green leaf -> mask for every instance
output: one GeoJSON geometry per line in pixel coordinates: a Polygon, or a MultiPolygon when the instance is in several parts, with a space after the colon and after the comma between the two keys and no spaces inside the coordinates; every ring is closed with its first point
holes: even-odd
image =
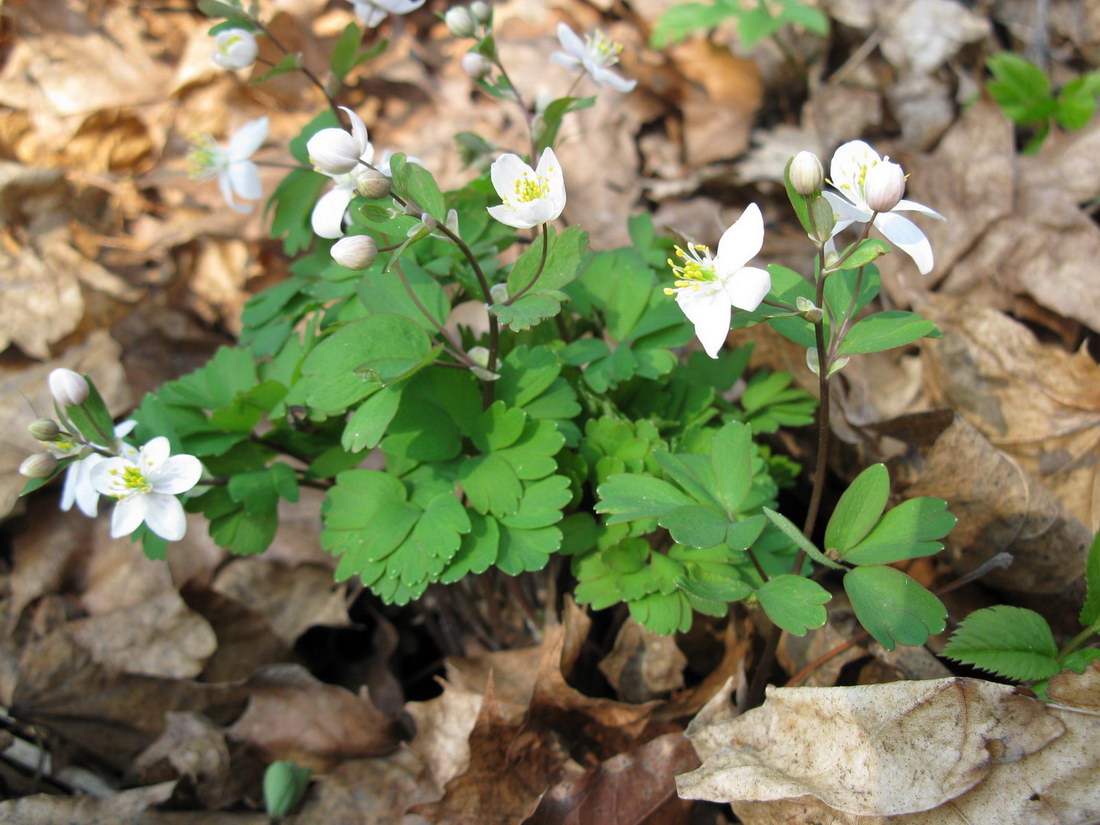
{"type": "Polygon", "coordinates": [[[485,516],[473,511],[467,511],[471,526],[470,531],[464,534],[458,551],[438,579],[445,584],[454,583],[470,573],[479,574],[484,572],[496,562],[499,553],[500,535],[499,523],[490,516],[485,516]]]}
{"type": "Polygon", "coordinates": [[[724,575],[694,564],[689,564],[685,575],[676,579],[677,587],[694,596],[712,601],[725,602],[734,602],[747,598],[753,591],[750,585],[739,578],[724,575]]]}
{"type": "Polygon", "coordinates": [[[546,566],[551,555],[557,551],[561,544],[562,537],[561,532],[557,527],[546,527],[535,529],[520,529],[504,526],[501,531],[499,554],[496,563],[498,568],[510,575],[539,570],[546,566]]]}
{"type": "Polygon", "coordinates": [[[499,515],[516,513],[522,493],[522,485],[511,464],[502,457],[494,454],[471,456],[464,461],[459,470],[459,478],[462,483],[464,491],[472,506],[480,513],[493,513],[499,515]]]}
{"type": "Polygon", "coordinates": [[[113,444],[115,440],[114,431],[114,423],[103,399],[93,381],[87,375],[83,376],[88,383],[89,393],[82,405],[66,407],[65,411],[71,421],[88,442],[105,445],[113,444]]]}
{"type": "Polygon", "coordinates": [[[429,171],[419,164],[415,163],[407,163],[405,168],[406,172],[406,190],[408,195],[419,208],[441,223],[446,220],[446,209],[443,196],[434,178],[429,171]]]}
{"type": "Polygon", "coordinates": [[[765,516],[786,536],[815,561],[833,569],[844,569],[844,567],[825,556],[812,542],[808,540],[792,522],[783,515],[764,506],[763,511],[765,516]]]}
{"type": "Polygon", "coordinates": [[[839,348],[839,355],[868,353],[886,350],[905,345],[938,332],[937,325],[916,313],[896,310],[887,310],[868,316],[855,323],[849,330],[839,348]]]}
{"type": "Polygon", "coordinates": [[[357,50],[362,38],[362,31],[356,23],[352,22],[347,24],[332,52],[330,64],[334,76],[342,81],[355,64],[357,50]]]}
{"type": "Polygon", "coordinates": [[[526,415],[522,410],[507,407],[503,401],[497,400],[471,424],[470,435],[475,445],[480,451],[488,453],[500,450],[513,444],[519,439],[526,425],[526,415]]]}
{"type": "Polygon", "coordinates": [[[1047,621],[1036,612],[1023,608],[1000,605],[974,611],[963,620],[941,653],[948,658],[1018,681],[1028,681],[1050,677],[1061,670],[1056,642],[1047,621]]]}
{"type": "Polygon", "coordinates": [[[509,527],[520,529],[535,529],[558,524],[562,518],[562,508],[567,505],[572,497],[569,478],[561,475],[553,475],[525,486],[519,509],[513,514],[501,516],[500,522],[509,527]]]}
{"type": "Polygon", "coordinates": [[[296,764],[292,761],[280,760],[270,764],[265,771],[263,779],[263,792],[266,810],[269,816],[279,818],[286,816],[295,806],[304,794],[308,786],[311,771],[309,767],[296,764]]]}
{"type": "Polygon", "coordinates": [[[937,597],[928,591],[909,576],[894,568],[882,566],[856,567],[844,576],[844,586],[857,618],[865,629],[887,650],[893,650],[897,644],[910,645],[922,645],[930,635],[942,632],[945,626],[946,609],[937,597]]]}
{"type": "Polygon", "coordinates": [[[713,547],[723,541],[730,523],[728,517],[718,511],[702,505],[692,504],[670,510],[659,517],[658,523],[669,531],[675,541],[691,547],[702,548],[713,547]]]}
{"type": "Polygon", "coordinates": [[[253,86],[279,76],[301,69],[301,63],[298,55],[294,53],[288,53],[275,65],[262,75],[251,82],[253,86]]]}
{"type": "Polygon", "coordinates": [[[403,390],[403,385],[389,385],[366,399],[347,422],[341,438],[341,446],[348,452],[357,453],[366,448],[375,448],[383,437],[398,408],[403,390]]]}
{"type": "Polygon", "coordinates": [[[536,131],[536,154],[540,154],[547,147],[554,145],[564,114],[590,107],[595,104],[595,95],[586,98],[566,97],[560,98],[553,101],[543,109],[536,131]]]}
{"type": "Polygon", "coordinates": [[[693,616],[692,605],[683,592],[674,592],[669,594],[659,593],[651,593],[628,603],[631,617],[651,632],[668,635],[678,632],[687,632],[691,627],[693,616]]]}
{"type": "Polygon", "coordinates": [[[716,27],[728,18],[737,14],[737,7],[729,4],[707,4],[696,2],[678,3],[667,9],[658,20],[651,35],[650,43],[653,48],[660,49],[683,40],[692,33],[716,27]]]}
{"type": "Polygon", "coordinates": [[[384,273],[375,268],[365,273],[355,273],[359,278],[356,289],[360,302],[373,314],[398,314],[408,317],[430,335],[434,335],[445,322],[450,311],[450,302],[440,283],[411,258],[405,258],[402,263],[402,270],[409,289],[395,273],[384,273]],[[410,288],[416,299],[409,295],[410,288]],[[425,317],[424,309],[431,317],[425,317]]]}
{"type": "Polygon", "coordinates": [[[871,263],[881,256],[892,252],[891,247],[884,241],[868,238],[860,242],[858,246],[848,257],[844,259],[843,266],[845,270],[856,270],[871,263]]]}
{"type": "MultiPolygon", "coordinates": [[[[559,290],[573,281],[589,256],[588,235],[578,227],[573,226],[558,235],[549,229],[550,244],[542,273],[532,290],[536,292],[559,290]]],[[[508,294],[514,296],[531,282],[537,272],[545,236],[541,234],[516,262],[507,278],[508,294]]]]}
{"type": "Polygon", "coordinates": [[[269,200],[264,212],[272,212],[270,233],[273,238],[283,237],[284,252],[292,257],[309,248],[315,238],[310,221],[311,211],[323,188],[330,183],[331,179],[310,169],[292,169],[282,180],[269,200]]]}
{"type": "Polygon", "coordinates": [[[1092,627],[1100,622],[1100,531],[1098,531],[1092,542],[1087,556],[1085,568],[1086,599],[1079,616],[1079,621],[1083,627],[1092,627]]]}
{"type": "Polygon", "coordinates": [[[1053,114],[1056,104],[1050,94],[1050,83],[1043,71],[1037,66],[1019,55],[1009,52],[1001,52],[988,57],[987,66],[996,79],[987,84],[987,88],[1009,119],[1020,124],[1030,124],[1045,121],[1053,114]]]}
{"type": "Polygon", "coordinates": [[[769,580],[756,590],[755,594],[766,614],[780,628],[797,636],[804,636],[807,630],[823,626],[827,619],[827,612],[823,605],[831,599],[831,594],[820,585],[808,578],[791,574],[783,574],[769,580]]]}
{"type": "Polygon", "coordinates": [[[860,270],[847,268],[829,275],[826,281],[824,290],[826,307],[831,317],[839,322],[850,309],[852,317],[878,294],[881,283],[878,267],[869,265],[860,270]],[[859,288],[856,295],[857,284],[859,288]]]}
{"type": "Polygon", "coordinates": [[[609,477],[608,481],[600,485],[597,492],[600,499],[595,508],[597,513],[612,514],[607,524],[613,524],[647,518],[657,517],[675,508],[696,503],[668,483],[650,476],[627,474],[617,474],[609,477]]]}
{"type": "Polygon", "coordinates": [[[854,564],[887,564],[940,552],[943,546],[938,540],[951,531],[957,522],[955,516],[947,511],[945,500],[929,497],[911,499],[888,511],[869,533],[857,544],[849,550],[837,549],[844,561],[854,564]]]}
{"type": "Polygon", "coordinates": [[[752,466],[753,452],[752,432],[749,427],[739,422],[730,422],[715,434],[711,449],[711,459],[716,485],[716,492],[729,514],[736,513],[752,486],[753,476],[752,466]]]}
{"type": "Polygon", "coordinates": [[[885,508],[889,495],[890,485],[888,472],[884,464],[879,463],[870,466],[861,472],[839,499],[825,532],[825,547],[842,555],[861,541],[878,521],[885,508]]]}
{"type": "Polygon", "coordinates": [[[762,39],[773,36],[783,26],[782,21],[771,16],[767,6],[761,5],[743,12],[740,16],[738,22],[738,31],[741,40],[745,47],[751,49],[762,39]]]}
{"type": "Polygon", "coordinates": [[[200,11],[207,16],[213,18],[238,18],[248,20],[248,15],[243,8],[236,4],[227,2],[222,2],[222,0],[199,0],[197,5],[200,11]]]}
{"type": "Polygon", "coordinates": [[[496,303],[491,306],[491,310],[498,318],[501,324],[514,331],[521,332],[537,325],[546,319],[556,316],[561,311],[561,304],[568,296],[557,290],[550,292],[527,292],[513,303],[496,303]]]}
{"type": "Polygon", "coordinates": [[[796,2],[786,3],[779,15],[779,19],[785,22],[798,25],[813,33],[823,36],[827,35],[829,31],[829,18],[822,10],[796,2]]]}

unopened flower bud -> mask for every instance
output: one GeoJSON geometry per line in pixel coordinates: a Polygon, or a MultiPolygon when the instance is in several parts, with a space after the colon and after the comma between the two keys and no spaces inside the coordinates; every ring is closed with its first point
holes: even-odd
{"type": "Polygon", "coordinates": [[[491,61],[479,53],[475,52],[469,52],[463,55],[461,62],[463,69],[469,77],[475,80],[483,79],[491,73],[493,67],[491,61]]]}
{"type": "Polygon", "coordinates": [[[378,249],[375,240],[368,235],[351,235],[338,240],[332,247],[330,253],[333,259],[342,267],[352,270],[363,270],[369,268],[378,257],[378,249]]]}
{"type": "Polygon", "coordinates": [[[478,378],[485,381],[494,381],[500,378],[499,374],[488,369],[489,361],[489,352],[487,348],[481,346],[477,346],[470,349],[467,354],[473,364],[470,371],[478,378]]]}
{"type": "Polygon", "coordinates": [[[796,308],[805,320],[815,324],[822,320],[823,314],[822,310],[811,301],[803,296],[796,296],[796,308]]]}
{"type": "Polygon", "coordinates": [[[807,151],[801,151],[794,156],[790,166],[789,175],[791,185],[797,193],[805,196],[814,194],[820,190],[824,182],[824,170],[820,160],[814,153],[807,151]]]}
{"type": "Polygon", "coordinates": [[[490,287],[490,297],[493,302],[500,304],[504,303],[508,300],[509,296],[507,284],[502,282],[495,284],[490,287]]]}
{"type": "Polygon", "coordinates": [[[89,385],[85,378],[72,370],[64,368],[56,368],[48,375],[48,387],[56,403],[61,407],[76,406],[84,403],[89,394],[89,385]]]}
{"type": "Polygon", "coordinates": [[[476,24],[469,10],[461,6],[451,7],[445,14],[444,19],[451,36],[462,38],[474,37],[476,24]]]}
{"type": "Polygon", "coordinates": [[[28,425],[28,431],[31,436],[39,441],[47,442],[56,439],[60,433],[59,425],[51,419],[47,418],[40,418],[28,425]]]}
{"type": "Polygon", "coordinates": [[[34,479],[47,478],[51,476],[56,469],[58,462],[57,458],[49,453],[39,453],[28,457],[20,464],[19,473],[25,477],[34,479]]]}
{"type": "Polygon", "coordinates": [[[356,190],[360,196],[370,199],[379,199],[385,197],[390,193],[392,185],[390,179],[381,172],[375,169],[366,169],[357,176],[356,183],[356,190]]]}
{"type": "Polygon", "coordinates": [[[306,148],[311,163],[321,172],[331,175],[344,174],[351,171],[360,161],[359,147],[351,134],[340,128],[326,128],[317,132],[307,141],[306,148]]]}
{"type": "Polygon", "coordinates": [[[822,244],[828,241],[832,234],[836,221],[836,216],[831,205],[827,199],[822,196],[818,196],[813,199],[810,209],[815,236],[815,240],[822,244]]]}
{"type": "Polygon", "coordinates": [[[489,23],[491,16],[491,9],[488,3],[479,0],[475,0],[470,6],[470,11],[474,19],[479,23],[484,25],[489,23]]]}
{"type": "Polygon", "coordinates": [[[225,29],[218,33],[215,38],[216,50],[212,57],[213,61],[221,68],[229,70],[234,70],[247,68],[253,64],[258,54],[258,45],[253,32],[240,28],[225,29]]]}
{"type": "Polygon", "coordinates": [[[905,192],[905,175],[901,166],[895,163],[884,160],[873,165],[867,170],[865,184],[865,195],[868,207],[875,212],[889,212],[895,208],[905,192]]]}

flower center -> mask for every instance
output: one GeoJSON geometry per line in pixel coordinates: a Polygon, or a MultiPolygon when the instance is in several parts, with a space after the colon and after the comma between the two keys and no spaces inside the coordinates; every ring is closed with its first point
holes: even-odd
{"type": "Polygon", "coordinates": [[[664,288],[664,294],[671,295],[683,288],[699,289],[703,283],[717,281],[717,276],[714,270],[714,260],[708,247],[702,244],[689,244],[686,251],[677,245],[674,249],[677,256],[681,259],[682,263],[678,263],[671,258],[666,261],[676,275],[675,288],[664,288]]]}
{"type": "Polygon", "coordinates": [[[514,200],[523,203],[530,202],[550,196],[550,187],[548,179],[544,177],[525,174],[522,178],[516,180],[514,188],[514,200]]]}
{"type": "Polygon", "coordinates": [[[586,50],[594,61],[605,67],[614,65],[620,60],[618,56],[623,49],[623,45],[607,36],[602,30],[598,29],[586,36],[586,50]]]}
{"type": "Polygon", "coordinates": [[[192,179],[201,179],[211,176],[227,166],[228,156],[224,149],[209,135],[200,135],[194,139],[193,145],[187,156],[189,175],[192,179]]]}
{"type": "MultiPolygon", "coordinates": [[[[123,498],[134,493],[146,493],[151,492],[152,486],[140,470],[136,465],[130,465],[123,469],[121,483],[122,491],[112,495],[117,498],[123,498]]],[[[111,474],[117,476],[119,474],[117,470],[112,470],[111,474]]]]}
{"type": "Polygon", "coordinates": [[[243,38],[239,35],[233,35],[218,46],[219,53],[223,56],[229,57],[229,49],[238,43],[242,42],[243,38]]]}

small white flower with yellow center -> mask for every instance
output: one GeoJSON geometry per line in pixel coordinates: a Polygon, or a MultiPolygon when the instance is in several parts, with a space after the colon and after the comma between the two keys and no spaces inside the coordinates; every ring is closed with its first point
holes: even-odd
{"type": "Polygon", "coordinates": [[[116,538],[130,534],[144,522],[152,532],[169,541],[181,540],[186,531],[186,521],[182,505],[176,496],[189,490],[197,484],[202,474],[202,463],[194,456],[183,454],[171,456],[168,438],[161,436],[153,439],[130,456],[105,458],[91,469],[91,481],[98,492],[117,499],[111,522],[111,535],[116,538]]]}
{"type": "Polygon", "coordinates": [[[587,72],[598,86],[607,85],[620,92],[630,92],[636,85],[636,81],[624,78],[609,69],[618,63],[623,46],[610,38],[600,29],[586,35],[584,41],[566,24],[562,22],[558,24],[557,33],[563,51],[556,51],[551,55],[550,60],[571,70],[587,72]]]}
{"type": "Polygon", "coordinates": [[[830,182],[840,193],[825,191],[823,195],[832,207],[837,219],[833,232],[833,236],[854,223],[866,223],[873,220],[873,225],[892,243],[911,257],[922,274],[927,274],[933,267],[933,254],[926,236],[912,221],[895,213],[902,211],[915,211],[943,221],[947,219],[927,206],[908,200],[899,200],[890,211],[876,213],[868,202],[866,185],[868,173],[876,165],[889,163],[888,158],[881,158],[875,150],[865,142],[857,140],[843,144],[835,151],[830,166],[830,182]]]}
{"type": "Polygon", "coordinates": [[[560,165],[552,148],[547,147],[543,152],[535,170],[516,155],[510,153],[502,155],[493,162],[490,171],[492,183],[503,203],[497,206],[487,207],[490,215],[504,224],[517,228],[531,228],[555,219],[561,215],[566,202],[566,195],[563,176],[560,165]]]}
{"type": "Polygon", "coordinates": [[[230,207],[239,212],[245,213],[252,210],[252,205],[238,205],[234,200],[233,194],[255,201],[264,195],[256,164],[250,160],[251,156],[265,141],[268,134],[269,122],[267,117],[262,117],[246,124],[233,135],[226,147],[219,146],[210,136],[199,137],[188,156],[191,177],[195,179],[205,179],[216,175],[223,196],[230,207]]]}
{"type": "Polygon", "coordinates": [[[253,64],[258,54],[258,45],[254,34],[246,29],[236,28],[222,30],[216,35],[215,42],[216,50],[212,56],[213,61],[220,67],[227,70],[235,70],[247,68],[253,64]]]}
{"type": "MultiPolygon", "coordinates": [[[[67,466],[63,484],[60,507],[64,511],[69,511],[75,503],[80,511],[92,519],[97,515],[100,492],[96,489],[91,479],[91,470],[106,457],[93,451],[86,444],[72,440],[42,442],[44,448],[59,459],[78,457],[67,466]]],[[[138,423],[133,420],[125,420],[114,427],[115,443],[122,444],[123,454],[133,453],[133,448],[117,440],[129,434],[138,423]]]]}
{"type": "Polygon", "coordinates": [[[744,265],[761,250],[764,233],[762,215],[757,204],[751,204],[742,215],[720,238],[716,256],[703,244],[689,244],[687,250],[676,247],[676,253],[683,263],[668,261],[677,277],[674,288],[665,288],[665,295],[676,295],[676,301],[695,329],[696,335],[710,357],[715,359],[728,334],[733,306],[750,312],[757,308],[771,288],[770,274],[765,270],[744,265]]]}

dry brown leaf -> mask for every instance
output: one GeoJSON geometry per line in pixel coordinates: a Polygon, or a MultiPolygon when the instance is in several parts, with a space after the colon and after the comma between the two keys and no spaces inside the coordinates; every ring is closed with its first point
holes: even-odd
{"type": "Polygon", "coordinates": [[[265,618],[272,629],[288,646],[292,646],[306,629],[313,625],[344,626],[349,624],[345,602],[347,585],[333,583],[332,570],[312,565],[287,566],[272,563],[265,558],[237,558],[220,570],[212,586],[214,591],[239,602],[265,618]]]}
{"type": "Polygon", "coordinates": [[[525,821],[525,825],[586,825],[591,822],[603,825],[639,825],[644,822],[665,825],[687,825],[691,820],[692,803],[677,798],[674,780],[675,774],[698,766],[698,759],[686,737],[678,732],[661,736],[632,751],[614,756],[582,776],[567,778],[547,791],[533,815],[525,821]]]}
{"type": "Polygon", "coordinates": [[[942,339],[928,339],[924,345],[926,383],[935,403],[956,409],[994,444],[1055,494],[1068,511],[1093,531],[1100,526],[1100,464],[1095,460],[1100,450],[1100,368],[1084,348],[1073,355],[1055,346],[1041,344],[1029,329],[999,312],[948,296],[933,296],[917,305],[923,314],[947,332],[942,339]]]}
{"type": "Polygon", "coordinates": [[[323,770],[344,759],[389,754],[397,748],[402,733],[398,725],[379,711],[366,695],[357,695],[344,688],[320,682],[300,666],[287,664],[267,667],[245,683],[251,697],[246,711],[230,728],[229,735],[236,740],[251,742],[273,759],[288,759],[323,770]]]}
{"type": "Polygon", "coordinates": [[[74,641],[90,653],[97,663],[125,672],[180,679],[197,677],[216,648],[215,635],[209,624],[199,615],[189,609],[176,591],[165,591],[151,599],[134,606],[69,623],[65,628],[74,641]]]}
{"type": "Polygon", "coordinates": [[[425,762],[435,782],[442,787],[467,768],[470,755],[469,738],[478,717],[482,702],[482,694],[460,689],[444,681],[442,694],[432,700],[408,703],[406,711],[416,723],[417,734],[407,746],[425,762]]]}
{"type": "MultiPolygon", "coordinates": [[[[18,799],[0,802],[0,821],[30,825],[119,825],[126,825],[149,822],[143,816],[148,810],[170,798],[175,782],[164,782],[155,785],[123,791],[109,797],[101,798],[86,796],[70,797],[48,794],[39,794],[18,799]]],[[[260,825],[265,819],[239,823],[241,825],[260,825]]]]}
{"type": "Polygon", "coordinates": [[[313,787],[296,814],[283,821],[288,825],[422,825],[428,821],[420,816],[405,812],[411,805],[439,798],[441,792],[418,757],[406,748],[384,758],[347,760],[333,770],[315,777],[313,787]]]}
{"type": "MultiPolygon", "coordinates": [[[[773,801],[811,795],[836,810],[861,816],[891,816],[928,810],[951,802],[984,781],[994,767],[1018,761],[1037,752],[1064,734],[1067,726],[1039,701],[1017,695],[1013,687],[970,679],[955,678],[922,682],[904,682],[846,688],[790,688],[769,690],[765,704],[734,719],[706,726],[689,725],[688,734],[704,762],[698,770],[677,778],[681,796],[714,801],[773,801]]],[[[1026,800],[1028,790],[1018,790],[1026,800]]]]}
{"type": "Polygon", "coordinates": [[[645,702],[682,687],[684,683],[683,671],[687,664],[687,658],[679,648],[674,637],[650,632],[631,618],[621,627],[612,650],[599,664],[599,669],[624,701],[635,703],[645,702]]]}

